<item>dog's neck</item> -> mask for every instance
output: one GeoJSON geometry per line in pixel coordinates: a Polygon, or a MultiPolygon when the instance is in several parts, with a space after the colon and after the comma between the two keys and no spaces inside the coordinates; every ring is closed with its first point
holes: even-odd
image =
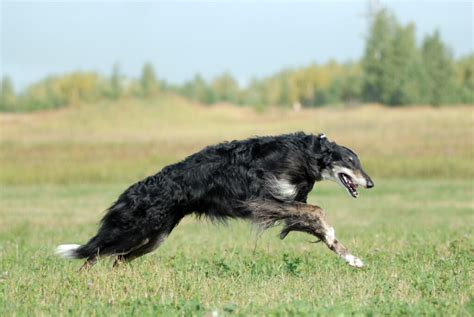
{"type": "Polygon", "coordinates": [[[318,135],[303,135],[303,141],[306,146],[302,149],[307,162],[307,173],[313,181],[323,181],[323,172],[328,166],[328,158],[331,154],[331,150],[336,144],[333,142],[328,141],[324,134],[318,135]]]}

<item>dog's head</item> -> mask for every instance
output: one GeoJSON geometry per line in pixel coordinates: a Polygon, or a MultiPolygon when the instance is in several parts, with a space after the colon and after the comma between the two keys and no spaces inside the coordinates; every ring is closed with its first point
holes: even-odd
{"type": "Polygon", "coordinates": [[[350,149],[329,141],[324,134],[317,135],[318,141],[318,151],[320,156],[319,163],[319,172],[321,180],[330,180],[334,181],[346,189],[349,194],[354,198],[358,197],[357,187],[361,186],[366,188],[370,188],[374,187],[374,183],[368,175],[364,171],[357,155],[350,149]]]}

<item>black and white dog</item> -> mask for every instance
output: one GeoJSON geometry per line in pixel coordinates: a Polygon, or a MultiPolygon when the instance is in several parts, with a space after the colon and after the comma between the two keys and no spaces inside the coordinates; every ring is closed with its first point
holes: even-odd
{"type": "Polygon", "coordinates": [[[316,181],[331,180],[341,184],[354,199],[358,196],[357,187],[371,188],[375,184],[363,170],[357,156],[353,151],[328,140],[324,134],[310,135],[301,132],[292,134],[270,137],[260,137],[223,143],[207,147],[176,164],[167,166],[157,173],[129,187],[108,210],[96,235],[85,245],[66,244],[58,247],[55,252],[64,258],[87,259],[82,268],[90,268],[100,256],[117,256],[114,265],[132,260],[156,249],[185,215],[193,213],[210,217],[214,219],[237,218],[248,219],[265,229],[279,223],[285,225],[280,235],[281,240],[291,231],[301,231],[315,236],[352,266],[363,267],[362,261],[350,253],[336,238],[334,229],[329,224],[322,209],[306,203],[308,194],[316,181]]]}

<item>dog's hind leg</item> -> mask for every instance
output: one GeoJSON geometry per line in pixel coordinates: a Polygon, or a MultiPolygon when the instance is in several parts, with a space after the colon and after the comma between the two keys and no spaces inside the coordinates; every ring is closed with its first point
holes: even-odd
{"type": "Polygon", "coordinates": [[[165,240],[169,233],[164,233],[157,235],[151,239],[147,240],[147,243],[140,247],[126,254],[118,255],[116,259],[113,264],[114,269],[120,265],[120,264],[130,262],[139,257],[153,251],[160,246],[163,241],[165,240]]]}
{"type": "Polygon", "coordinates": [[[363,263],[360,259],[354,256],[337,240],[334,229],[327,221],[325,213],[320,207],[299,202],[288,202],[282,203],[270,200],[265,200],[261,201],[253,201],[248,203],[248,207],[251,211],[253,216],[253,220],[264,228],[268,228],[282,221],[285,225],[280,234],[280,238],[283,239],[292,231],[296,231],[305,232],[315,236],[322,241],[334,252],[346,261],[350,265],[354,267],[362,267],[363,263]]]}
{"type": "Polygon", "coordinates": [[[80,268],[79,271],[80,272],[88,271],[91,267],[97,263],[97,256],[94,255],[94,256],[89,257],[83,264],[80,268]]]}
{"type": "Polygon", "coordinates": [[[148,236],[145,243],[129,252],[125,254],[118,255],[114,262],[113,267],[118,267],[122,263],[130,262],[137,258],[153,251],[159,247],[164,241],[168,236],[174,228],[181,220],[182,216],[174,214],[170,214],[167,218],[163,223],[160,223],[158,230],[148,236]]]}
{"type": "Polygon", "coordinates": [[[131,254],[141,249],[149,244],[150,240],[149,238],[145,238],[142,242],[131,249],[127,251],[117,255],[117,256],[113,264],[114,269],[115,268],[119,266],[122,263],[127,261],[127,255],[131,254]]]}

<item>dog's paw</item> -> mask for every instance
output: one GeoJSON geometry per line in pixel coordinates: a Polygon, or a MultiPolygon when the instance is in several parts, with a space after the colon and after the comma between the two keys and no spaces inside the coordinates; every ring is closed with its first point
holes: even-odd
{"type": "Polygon", "coordinates": [[[344,256],[344,259],[350,266],[358,268],[362,268],[364,265],[362,261],[358,258],[356,257],[351,254],[348,254],[344,256]]]}

